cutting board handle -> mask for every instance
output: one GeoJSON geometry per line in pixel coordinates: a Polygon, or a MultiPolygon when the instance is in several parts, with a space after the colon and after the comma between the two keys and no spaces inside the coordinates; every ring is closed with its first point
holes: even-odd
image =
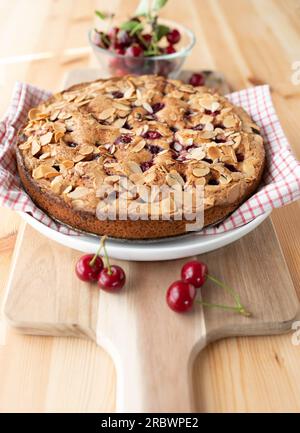
{"type": "Polygon", "coordinates": [[[135,412],[139,413],[156,412],[195,412],[192,382],[192,367],[194,356],[190,351],[189,353],[173,348],[172,352],[169,347],[161,348],[163,347],[154,348],[149,346],[148,351],[142,353],[138,345],[133,342],[128,342],[128,346],[126,349],[126,343],[121,349],[116,347],[110,340],[101,340],[101,345],[109,352],[113,359],[116,368],[117,378],[116,401],[116,412],[135,412]]]}
{"type": "Polygon", "coordinates": [[[204,317],[201,306],[196,306],[193,312],[182,314],[175,313],[169,309],[165,301],[165,293],[160,289],[154,288],[145,281],[143,287],[126,290],[116,295],[101,292],[99,303],[99,308],[97,330],[97,341],[112,357],[117,370],[116,410],[120,412],[191,412],[195,410],[193,398],[192,375],[193,362],[196,354],[206,345],[204,317]],[[157,290],[156,295],[153,290],[157,290]]]}

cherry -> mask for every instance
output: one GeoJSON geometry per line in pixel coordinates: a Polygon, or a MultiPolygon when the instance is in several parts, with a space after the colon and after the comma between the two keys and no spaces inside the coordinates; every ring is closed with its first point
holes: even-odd
{"type": "Polygon", "coordinates": [[[124,94],[120,91],[114,91],[111,93],[114,99],[118,99],[123,98],[124,94]]]}
{"type": "Polygon", "coordinates": [[[144,172],[148,170],[148,169],[152,167],[153,163],[152,161],[146,161],[148,162],[143,162],[140,166],[142,171],[144,172]]]}
{"type": "Polygon", "coordinates": [[[83,281],[88,282],[93,282],[97,281],[100,273],[103,268],[103,263],[102,258],[91,254],[81,256],[77,262],[75,267],[75,271],[78,278],[83,281]]]}
{"type": "Polygon", "coordinates": [[[173,311],[178,312],[184,312],[188,310],[192,307],[196,294],[195,287],[191,284],[181,281],[176,281],[171,284],[167,291],[166,300],[168,305],[173,311]]]}
{"type": "Polygon", "coordinates": [[[167,35],[167,39],[169,43],[173,45],[174,44],[178,43],[181,38],[181,34],[180,33],[177,29],[172,29],[167,35]]]}
{"type": "Polygon", "coordinates": [[[150,130],[146,132],[143,136],[144,138],[149,139],[158,139],[162,137],[162,135],[157,131],[150,130]]]}
{"type": "Polygon", "coordinates": [[[208,268],[206,264],[202,262],[194,260],[195,261],[190,261],[185,264],[182,268],[181,273],[181,277],[184,282],[192,284],[196,287],[194,288],[199,288],[205,283],[208,272],[208,268]]]}
{"type": "Polygon", "coordinates": [[[195,126],[191,129],[198,131],[202,131],[204,127],[204,125],[203,124],[199,124],[195,126]]]}
{"type": "Polygon", "coordinates": [[[131,136],[126,134],[123,134],[117,138],[114,143],[117,144],[124,143],[122,144],[127,144],[131,142],[132,141],[132,137],[131,136]]]}
{"type": "Polygon", "coordinates": [[[189,81],[189,85],[190,84],[194,86],[203,86],[205,83],[205,78],[203,74],[199,73],[195,73],[190,77],[189,81]]]}
{"type": "Polygon", "coordinates": [[[164,149],[158,146],[152,145],[147,145],[146,147],[150,152],[151,154],[155,155],[162,151],[164,149]]]}
{"type": "Polygon", "coordinates": [[[146,46],[150,45],[150,44],[152,40],[152,35],[150,34],[143,34],[142,37],[143,41],[145,42],[146,46]]]}
{"type": "Polygon", "coordinates": [[[165,105],[166,104],[162,103],[158,102],[159,103],[156,103],[152,105],[152,109],[154,114],[163,109],[165,105]]]}
{"type": "Polygon", "coordinates": [[[125,49],[122,47],[118,47],[114,49],[115,53],[119,55],[125,55],[125,49]]]}
{"type": "Polygon", "coordinates": [[[114,292],[118,291],[123,288],[124,284],[125,284],[126,278],[124,271],[120,266],[116,265],[112,265],[102,269],[99,275],[98,282],[98,286],[104,290],[110,292],[114,292]]]}
{"type": "Polygon", "coordinates": [[[168,54],[172,54],[176,52],[176,50],[173,45],[168,45],[165,49],[165,53],[168,54]]]}
{"type": "Polygon", "coordinates": [[[142,55],[143,54],[143,50],[141,46],[137,44],[134,44],[130,46],[126,49],[126,55],[128,55],[134,57],[138,57],[142,55]]]}

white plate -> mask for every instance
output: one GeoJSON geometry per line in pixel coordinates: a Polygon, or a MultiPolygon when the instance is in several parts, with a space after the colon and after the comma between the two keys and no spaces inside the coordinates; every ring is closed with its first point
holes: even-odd
{"type": "MultiPolygon", "coordinates": [[[[123,240],[108,240],[106,244],[109,256],[116,259],[138,261],[158,261],[176,259],[200,254],[217,249],[233,242],[239,239],[250,232],[263,222],[270,214],[271,211],[258,217],[249,223],[243,226],[225,233],[216,235],[205,235],[201,236],[194,234],[163,241],[153,242],[127,242],[123,240]]],[[[99,244],[99,238],[90,235],[76,236],[70,236],[59,233],[43,224],[38,221],[28,214],[20,212],[21,217],[36,230],[47,237],[63,245],[83,252],[94,253],[97,251],[99,244]]]]}

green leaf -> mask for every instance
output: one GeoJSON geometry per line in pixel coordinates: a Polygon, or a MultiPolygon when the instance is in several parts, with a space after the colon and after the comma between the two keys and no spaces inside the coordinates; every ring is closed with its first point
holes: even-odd
{"type": "Polygon", "coordinates": [[[150,10],[149,3],[150,0],[140,0],[139,4],[134,14],[136,16],[147,16],[149,13],[149,8],[150,10]]]}
{"type": "Polygon", "coordinates": [[[153,0],[152,5],[152,11],[156,12],[163,8],[166,4],[168,0],[153,0]]]}
{"type": "Polygon", "coordinates": [[[143,30],[144,26],[143,24],[137,21],[133,20],[123,23],[120,27],[123,30],[130,32],[130,35],[133,35],[138,32],[142,30],[143,30]]]}
{"type": "Polygon", "coordinates": [[[169,27],[164,25],[158,24],[155,29],[155,32],[157,41],[160,41],[161,38],[165,36],[169,33],[170,29],[169,27]]]}
{"type": "Polygon", "coordinates": [[[95,12],[96,16],[102,20],[105,20],[107,16],[108,15],[98,10],[95,10],[95,12]]]}

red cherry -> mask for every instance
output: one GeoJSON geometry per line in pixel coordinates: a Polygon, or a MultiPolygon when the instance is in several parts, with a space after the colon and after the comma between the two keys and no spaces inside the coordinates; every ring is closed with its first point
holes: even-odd
{"type": "Polygon", "coordinates": [[[116,48],[115,51],[116,54],[120,55],[124,55],[125,53],[125,52],[124,48],[116,48]]]}
{"type": "Polygon", "coordinates": [[[142,171],[144,172],[146,171],[153,166],[153,164],[152,159],[151,161],[143,162],[140,166],[142,171]]]}
{"type": "Polygon", "coordinates": [[[113,266],[103,268],[100,273],[99,275],[98,282],[98,286],[104,290],[108,291],[109,292],[115,292],[120,290],[124,286],[126,278],[124,271],[120,266],[116,265],[111,265],[113,266]]]}
{"type": "Polygon", "coordinates": [[[172,54],[176,52],[176,50],[173,45],[168,45],[165,49],[165,53],[168,54],[172,54]]]}
{"type": "Polygon", "coordinates": [[[189,85],[190,84],[194,86],[203,86],[205,83],[205,78],[203,74],[199,73],[195,73],[190,77],[189,81],[189,85]]]}
{"type": "Polygon", "coordinates": [[[150,34],[143,34],[142,37],[146,44],[149,45],[151,43],[152,39],[152,35],[150,34]]]}
{"type": "Polygon", "coordinates": [[[178,43],[181,38],[181,34],[180,33],[177,29],[174,29],[167,34],[167,38],[168,42],[172,45],[178,43]]]}
{"type": "Polygon", "coordinates": [[[134,57],[138,57],[142,55],[143,51],[143,50],[140,45],[136,44],[134,44],[130,46],[126,49],[126,55],[134,57]]]}
{"type": "Polygon", "coordinates": [[[150,130],[145,133],[144,133],[143,137],[147,139],[158,139],[162,137],[162,134],[161,136],[160,132],[152,130],[150,130]]]}
{"type": "Polygon", "coordinates": [[[168,305],[173,311],[178,312],[184,312],[188,310],[192,307],[196,294],[196,290],[193,285],[182,281],[177,281],[172,283],[168,289],[166,296],[166,300],[168,305]]]}
{"type": "Polygon", "coordinates": [[[103,262],[101,258],[102,257],[96,257],[96,258],[92,264],[91,266],[91,263],[94,259],[94,255],[90,254],[82,256],[78,261],[77,261],[75,269],[76,274],[79,279],[86,282],[93,282],[97,281],[100,273],[103,268],[103,262]]]}
{"type": "Polygon", "coordinates": [[[195,261],[190,261],[185,264],[182,268],[181,273],[182,280],[187,283],[194,284],[195,288],[199,288],[205,283],[208,272],[208,268],[206,264],[202,262],[194,260],[195,261]]]}

